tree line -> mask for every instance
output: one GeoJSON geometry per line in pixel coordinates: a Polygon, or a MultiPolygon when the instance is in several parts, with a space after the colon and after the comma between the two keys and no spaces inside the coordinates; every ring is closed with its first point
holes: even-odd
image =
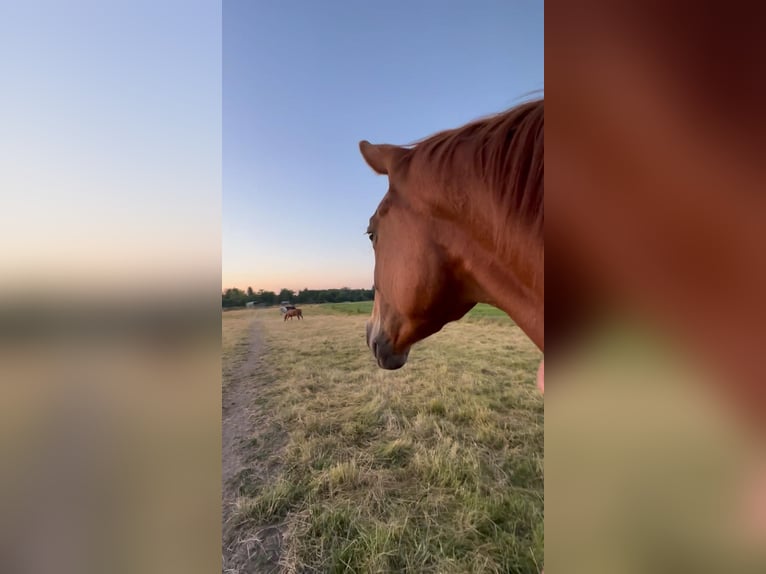
{"type": "Polygon", "coordinates": [[[278,305],[283,301],[289,301],[295,304],[308,304],[350,302],[373,300],[374,296],[374,289],[351,289],[346,287],[338,289],[328,289],[318,290],[304,289],[297,292],[287,289],[283,289],[278,292],[260,290],[256,292],[249,286],[246,291],[236,288],[228,288],[222,292],[222,308],[243,307],[250,301],[258,305],[278,305]]]}

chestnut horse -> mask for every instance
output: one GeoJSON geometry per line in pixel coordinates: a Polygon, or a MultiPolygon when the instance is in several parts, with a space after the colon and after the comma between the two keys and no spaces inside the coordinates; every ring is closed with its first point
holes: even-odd
{"type": "Polygon", "coordinates": [[[412,345],[462,317],[478,302],[488,303],[504,310],[540,349],[544,351],[544,180],[544,99],[524,103],[506,111],[429,137],[409,147],[359,142],[360,153],[375,172],[388,176],[389,188],[369,222],[368,233],[375,252],[374,286],[375,292],[372,315],[366,326],[367,342],[381,368],[397,369],[405,365],[412,345]]]}
{"type": "Polygon", "coordinates": [[[302,315],[302,310],[298,308],[294,308],[287,311],[284,315],[284,320],[285,322],[288,318],[293,319],[291,318],[296,317],[300,320],[304,319],[303,318],[302,315]]]}

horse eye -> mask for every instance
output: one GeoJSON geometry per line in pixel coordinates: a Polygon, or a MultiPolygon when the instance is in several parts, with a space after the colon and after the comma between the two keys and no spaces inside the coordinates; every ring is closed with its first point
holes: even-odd
{"type": "Polygon", "coordinates": [[[374,232],[368,232],[368,235],[371,242],[374,241],[375,236],[374,232]]]}

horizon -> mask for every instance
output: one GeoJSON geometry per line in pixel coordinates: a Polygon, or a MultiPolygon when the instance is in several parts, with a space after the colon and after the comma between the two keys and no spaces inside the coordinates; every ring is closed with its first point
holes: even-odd
{"type": "Polygon", "coordinates": [[[277,293],[278,295],[284,288],[296,294],[304,290],[314,291],[335,290],[342,290],[346,289],[351,290],[372,290],[372,283],[368,286],[364,287],[355,287],[347,285],[330,287],[316,287],[306,286],[296,289],[292,289],[289,287],[283,286],[279,288],[266,288],[256,287],[252,285],[248,285],[244,287],[238,286],[226,286],[222,287],[222,293],[229,289],[238,289],[246,293],[248,288],[252,288],[254,293],[258,293],[260,291],[277,293]]]}

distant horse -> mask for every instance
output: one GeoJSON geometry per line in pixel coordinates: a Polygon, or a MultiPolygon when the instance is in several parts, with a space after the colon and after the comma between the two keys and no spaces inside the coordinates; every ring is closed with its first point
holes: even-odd
{"type": "Polygon", "coordinates": [[[376,173],[388,175],[389,188],[369,222],[368,233],[375,252],[374,288],[375,292],[372,315],[366,326],[367,342],[381,368],[398,369],[406,363],[411,346],[465,315],[477,302],[486,302],[504,310],[540,349],[544,351],[544,99],[525,103],[506,111],[429,137],[409,147],[359,142],[361,156],[376,173]]]}
{"type": "Polygon", "coordinates": [[[298,308],[294,308],[289,310],[284,314],[284,320],[285,322],[288,318],[293,319],[291,318],[296,317],[300,320],[304,319],[303,318],[302,315],[302,310],[298,308]]]}

